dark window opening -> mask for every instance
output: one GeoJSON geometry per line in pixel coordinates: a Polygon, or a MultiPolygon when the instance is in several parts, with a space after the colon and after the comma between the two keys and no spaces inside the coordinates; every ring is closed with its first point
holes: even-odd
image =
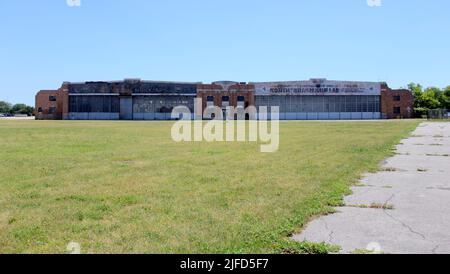
{"type": "Polygon", "coordinates": [[[119,113],[120,109],[120,102],[118,96],[69,96],[69,112],[80,113],[92,112],[111,113],[119,113]]]}
{"type": "Polygon", "coordinates": [[[54,107],[50,107],[49,110],[49,114],[53,114],[56,113],[56,108],[54,107]]]}
{"type": "Polygon", "coordinates": [[[39,107],[38,110],[39,113],[42,113],[43,112],[42,107],[39,107]]]}
{"type": "Polygon", "coordinates": [[[245,97],[243,96],[238,96],[237,101],[240,102],[244,102],[245,101],[245,97]]]}
{"type": "Polygon", "coordinates": [[[53,102],[57,101],[56,96],[49,96],[49,101],[53,102]]]}
{"type": "Polygon", "coordinates": [[[399,107],[394,107],[394,114],[401,114],[401,108],[399,107]]]}
{"type": "Polygon", "coordinates": [[[207,98],[207,102],[214,102],[214,96],[208,96],[207,98]]]}
{"type": "Polygon", "coordinates": [[[399,96],[395,96],[394,95],[393,100],[399,102],[397,101],[401,101],[401,96],[397,95],[399,96]]]}
{"type": "Polygon", "coordinates": [[[228,96],[223,96],[222,98],[222,102],[229,102],[230,101],[230,97],[228,96]]]}
{"type": "Polygon", "coordinates": [[[162,107],[157,111],[160,113],[171,113],[173,109],[174,108],[170,108],[168,107],[164,106],[162,107]]]}

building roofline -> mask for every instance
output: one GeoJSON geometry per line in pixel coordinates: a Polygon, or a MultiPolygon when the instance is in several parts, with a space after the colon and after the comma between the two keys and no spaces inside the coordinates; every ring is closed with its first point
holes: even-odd
{"type": "Polygon", "coordinates": [[[39,89],[38,94],[41,93],[53,93],[58,92],[58,89],[43,89],[45,90],[40,90],[39,89]]]}
{"type": "Polygon", "coordinates": [[[197,85],[198,84],[202,84],[202,82],[194,82],[174,81],[165,81],[151,80],[131,79],[125,79],[121,80],[103,81],[93,81],[75,82],[65,81],[64,84],[75,85],[80,84],[99,83],[106,83],[110,84],[119,83],[123,83],[130,82],[134,81],[140,83],[151,83],[170,84],[193,84],[197,85]]]}
{"type": "Polygon", "coordinates": [[[321,80],[327,82],[331,82],[350,83],[357,83],[376,84],[383,84],[386,82],[380,81],[362,81],[342,80],[337,80],[322,78],[310,78],[312,79],[303,80],[299,80],[279,81],[273,81],[253,82],[249,82],[249,84],[268,84],[272,83],[275,84],[279,83],[280,84],[284,83],[291,84],[305,82],[312,82],[315,80],[321,80]]]}

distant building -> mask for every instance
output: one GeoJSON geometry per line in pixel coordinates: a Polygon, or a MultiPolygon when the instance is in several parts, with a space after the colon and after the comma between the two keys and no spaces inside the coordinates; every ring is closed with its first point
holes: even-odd
{"type": "Polygon", "coordinates": [[[177,106],[186,106],[194,114],[194,98],[201,98],[203,102],[202,111],[211,106],[221,107],[224,111],[229,107],[242,107],[255,106],[257,109],[262,106],[279,106],[281,120],[299,120],[380,119],[411,118],[413,114],[413,96],[410,90],[392,90],[385,83],[375,82],[334,81],[323,79],[314,79],[303,81],[242,83],[226,81],[209,84],[197,83],[145,81],[138,79],[126,79],[122,81],[72,83],[66,82],[57,90],[41,90],[36,96],[36,119],[92,120],[170,120],[173,108],[177,106]]]}

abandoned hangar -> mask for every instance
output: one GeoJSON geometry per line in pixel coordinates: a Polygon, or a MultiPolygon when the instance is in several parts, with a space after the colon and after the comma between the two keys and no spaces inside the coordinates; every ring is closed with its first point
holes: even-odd
{"type": "Polygon", "coordinates": [[[187,106],[194,114],[194,99],[201,98],[203,103],[203,110],[210,106],[216,106],[221,108],[225,111],[227,107],[243,107],[254,106],[258,109],[262,106],[279,106],[281,120],[351,120],[380,119],[411,118],[413,114],[413,96],[410,90],[392,90],[385,83],[377,82],[335,81],[324,79],[313,79],[302,81],[270,82],[257,82],[249,83],[225,81],[208,84],[197,82],[180,82],[146,81],[138,79],[126,79],[122,81],[86,82],[78,83],[64,82],[58,90],[40,90],[36,96],[36,119],[91,120],[170,120],[173,108],[177,106],[187,106]]]}

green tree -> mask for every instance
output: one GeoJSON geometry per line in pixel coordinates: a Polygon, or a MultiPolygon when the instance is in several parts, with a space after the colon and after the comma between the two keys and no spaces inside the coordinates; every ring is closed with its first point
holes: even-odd
{"type": "Polygon", "coordinates": [[[14,113],[21,113],[21,111],[26,109],[27,106],[24,104],[16,104],[11,108],[11,112],[14,113]]]}
{"type": "Polygon", "coordinates": [[[436,109],[443,108],[450,109],[450,86],[442,90],[436,87],[429,87],[424,90],[420,84],[411,83],[407,87],[412,91],[414,98],[414,112],[416,117],[421,117],[427,115],[430,109],[436,109]]]}
{"type": "Polygon", "coordinates": [[[11,109],[11,111],[10,112],[14,114],[25,114],[30,116],[33,115],[34,111],[34,107],[28,106],[25,104],[15,104],[11,109]]]}
{"type": "Polygon", "coordinates": [[[414,100],[414,113],[415,117],[420,118],[424,117],[424,116],[428,115],[429,108],[428,108],[424,98],[423,88],[420,84],[410,83],[408,86],[409,90],[411,90],[413,94],[414,100]]]}
{"type": "Polygon", "coordinates": [[[441,106],[442,96],[442,91],[438,88],[434,87],[430,87],[424,90],[422,97],[423,101],[423,102],[426,107],[430,109],[437,109],[443,107],[441,106]]]}
{"type": "Polygon", "coordinates": [[[424,104],[422,96],[423,96],[423,88],[420,84],[410,83],[408,86],[409,90],[411,90],[413,94],[414,98],[414,108],[421,108],[425,107],[424,104]]]}
{"type": "Polygon", "coordinates": [[[443,94],[444,101],[443,104],[444,104],[443,107],[444,107],[448,110],[450,110],[450,86],[448,86],[444,89],[443,94]]]}
{"type": "Polygon", "coordinates": [[[8,113],[10,112],[12,107],[10,103],[4,101],[0,101],[0,113],[8,113]]]}

